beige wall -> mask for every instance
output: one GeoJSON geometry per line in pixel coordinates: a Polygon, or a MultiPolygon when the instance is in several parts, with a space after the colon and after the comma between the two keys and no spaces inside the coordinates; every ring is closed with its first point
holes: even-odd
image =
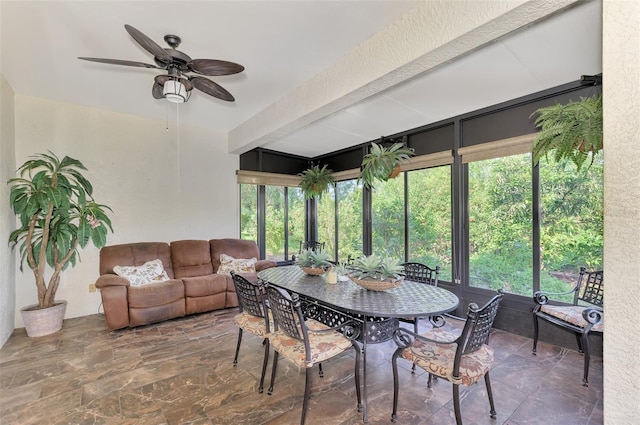
{"type": "MultiPolygon", "coordinates": [[[[67,155],[80,160],[88,169],[86,175],[93,185],[96,201],[111,206],[114,233],[108,235],[108,244],[114,244],[141,241],[168,241],[182,239],[207,239],[221,237],[237,237],[239,217],[235,171],[238,167],[238,156],[227,154],[226,138],[224,134],[196,128],[178,127],[170,120],[168,132],[166,121],[140,118],[81,106],[59,103],[23,96],[15,96],[15,161],[19,166],[31,154],[50,150],[60,157],[67,155]]],[[[67,318],[97,313],[100,303],[99,293],[88,293],[88,287],[98,276],[99,252],[95,247],[90,247],[81,251],[81,263],[63,273],[57,298],[68,300],[67,318]]],[[[16,272],[16,308],[35,303],[36,292],[32,274],[16,272]]],[[[16,327],[24,326],[16,310],[16,327]]],[[[176,116],[174,105],[170,115],[176,116]]]]}
{"type": "Polygon", "coordinates": [[[604,155],[605,166],[604,175],[605,208],[604,213],[604,269],[607,285],[605,304],[605,328],[603,349],[604,361],[604,410],[605,424],[640,424],[640,310],[637,305],[640,288],[640,158],[638,151],[640,139],[640,1],[615,1],[605,0],[603,9],[604,155]]]}
{"type": "Polygon", "coordinates": [[[11,210],[9,200],[9,187],[4,183],[12,176],[15,169],[14,136],[14,92],[2,74],[0,74],[0,348],[11,334],[14,328],[15,294],[15,283],[16,269],[10,249],[7,243],[10,234],[15,228],[15,218],[11,210]]]}

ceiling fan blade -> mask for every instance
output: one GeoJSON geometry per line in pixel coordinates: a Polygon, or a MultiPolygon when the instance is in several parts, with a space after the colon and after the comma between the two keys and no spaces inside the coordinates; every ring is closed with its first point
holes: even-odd
{"type": "Polygon", "coordinates": [[[125,28],[127,32],[132,36],[137,43],[141,45],[143,48],[151,53],[156,57],[168,62],[171,62],[172,60],[171,56],[160,46],[144,34],[135,28],[125,23],[125,28]]]}
{"type": "Polygon", "coordinates": [[[196,59],[188,62],[187,65],[191,71],[204,75],[211,76],[219,76],[235,74],[242,72],[245,68],[239,64],[227,61],[210,59],[196,59]]]}
{"type": "Polygon", "coordinates": [[[134,61],[111,59],[98,58],[84,57],[78,57],[78,59],[102,63],[127,66],[140,67],[159,69],[162,69],[154,65],[134,61]]]}
{"type": "Polygon", "coordinates": [[[189,78],[189,79],[193,84],[196,88],[203,92],[219,99],[231,102],[235,101],[235,98],[226,90],[222,87],[216,83],[208,79],[203,77],[194,76],[189,78]]]}
{"type": "Polygon", "coordinates": [[[163,93],[163,86],[158,84],[155,81],[152,88],[152,96],[156,99],[161,99],[165,97],[163,93]]]}

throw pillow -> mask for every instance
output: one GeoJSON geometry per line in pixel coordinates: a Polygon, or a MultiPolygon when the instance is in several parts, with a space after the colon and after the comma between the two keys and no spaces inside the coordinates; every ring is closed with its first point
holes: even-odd
{"type": "Polygon", "coordinates": [[[127,278],[130,282],[132,286],[139,286],[151,283],[160,283],[169,280],[169,277],[163,267],[162,261],[160,259],[156,259],[147,262],[140,266],[115,266],[113,269],[117,275],[127,278]]]}
{"type": "Polygon", "coordinates": [[[238,273],[256,273],[255,266],[258,260],[254,257],[249,259],[235,259],[235,258],[225,254],[220,254],[220,265],[217,272],[219,274],[230,274],[231,271],[234,271],[238,273]]]}

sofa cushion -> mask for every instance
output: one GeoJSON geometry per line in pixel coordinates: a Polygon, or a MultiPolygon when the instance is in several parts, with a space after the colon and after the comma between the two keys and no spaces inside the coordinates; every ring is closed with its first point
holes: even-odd
{"type": "Polygon", "coordinates": [[[181,279],[184,283],[185,297],[200,297],[227,292],[227,278],[223,275],[211,274],[204,276],[185,277],[181,279]]]}
{"type": "Polygon", "coordinates": [[[152,283],[161,283],[169,280],[169,278],[163,267],[162,263],[160,259],[149,261],[139,266],[115,266],[113,269],[116,274],[129,280],[131,286],[139,286],[152,283]]]}
{"type": "Polygon", "coordinates": [[[211,255],[214,272],[217,272],[220,265],[220,254],[225,254],[235,258],[259,258],[259,252],[257,244],[254,241],[228,238],[226,239],[213,239],[209,241],[211,250],[211,255]]]}
{"type": "Polygon", "coordinates": [[[163,267],[170,279],[174,277],[169,244],[161,242],[144,242],[140,243],[135,243],[106,246],[100,250],[100,275],[109,274],[114,274],[113,268],[116,266],[139,266],[150,260],[159,259],[162,261],[163,267]]]}
{"type": "Polygon", "coordinates": [[[227,273],[228,275],[232,271],[239,273],[255,273],[256,269],[255,267],[257,260],[255,257],[247,259],[248,258],[235,258],[223,253],[220,256],[220,265],[218,268],[217,273],[220,274],[227,273]]]}
{"type": "Polygon", "coordinates": [[[182,240],[180,241],[174,241],[170,243],[171,254],[174,276],[177,278],[208,275],[213,273],[213,267],[211,259],[211,255],[209,242],[205,240],[182,240]]]}
{"type": "Polygon", "coordinates": [[[127,296],[130,309],[135,308],[146,308],[159,306],[172,303],[184,298],[184,286],[181,280],[174,279],[166,282],[155,284],[151,284],[135,287],[129,287],[127,296]]]}

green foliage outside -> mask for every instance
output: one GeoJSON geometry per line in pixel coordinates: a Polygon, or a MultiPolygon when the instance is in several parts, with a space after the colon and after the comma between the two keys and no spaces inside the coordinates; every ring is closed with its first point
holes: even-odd
{"type": "MultiPolygon", "coordinates": [[[[317,200],[317,212],[318,234],[318,240],[325,243],[325,250],[333,259],[335,255],[335,235],[336,231],[335,220],[335,185],[330,185],[325,195],[317,200]]],[[[360,235],[362,235],[362,231],[360,231],[360,235]]]]}
{"type": "Polygon", "coordinates": [[[388,180],[377,184],[372,196],[372,252],[378,255],[395,258],[404,258],[404,180],[401,174],[398,178],[388,180]]]}
{"type": "Polygon", "coordinates": [[[258,210],[257,205],[257,185],[241,184],[240,187],[240,211],[241,215],[240,220],[240,235],[241,239],[252,240],[257,242],[257,214],[258,210]]]}
{"type": "Polygon", "coordinates": [[[265,220],[266,242],[266,257],[270,259],[284,259],[284,246],[285,228],[284,213],[285,209],[284,188],[276,186],[265,186],[265,220]]]}
{"type": "Polygon", "coordinates": [[[362,231],[363,227],[362,220],[362,189],[355,179],[353,180],[342,181],[337,183],[338,203],[338,226],[339,230],[338,237],[339,238],[338,257],[340,261],[346,262],[349,257],[356,258],[362,253],[362,231]]]}
{"type": "MultiPolygon", "coordinates": [[[[469,211],[470,279],[471,285],[495,290],[501,287],[510,292],[527,296],[531,295],[533,286],[532,234],[533,229],[531,177],[531,156],[527,154],[478,162],[469,164],[469,211]]],[[[592,167],[579,169],[567,159],[559,163],[542,159],[540,163],[540,213],[541,263],[540,286],[543,291],[564,292],[574,286],[581,266],[585,265],[590,269],[602,268],[603,235],[602,160],[596,160],[592,167]]],[[[568,301],[570,297],[556,297],[568,301]]]]}
{"type": "Polygon", "coordinates": [[[409,261],[418,261],[431,267],[440,266],[440,280],[452,281],[451,209],[451,169],[447,166],[408,172],[409,208],[409,248],[408,257],[409,261]]]}

